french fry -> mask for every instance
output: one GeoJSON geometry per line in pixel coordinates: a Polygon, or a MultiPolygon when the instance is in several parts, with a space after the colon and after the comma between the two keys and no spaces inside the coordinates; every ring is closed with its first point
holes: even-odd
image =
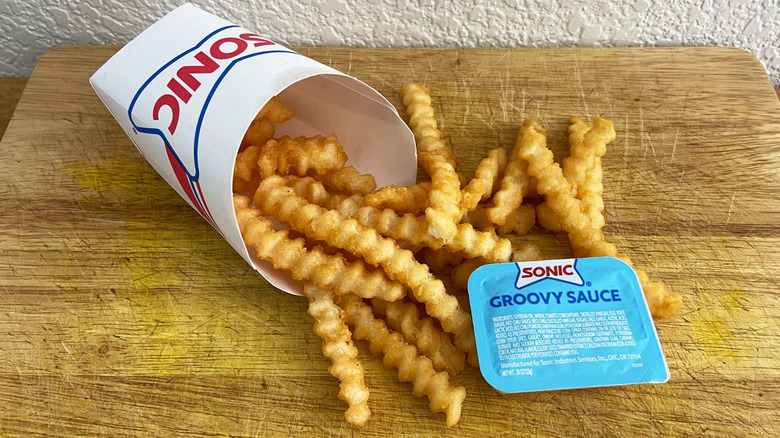
{"type": "Polygon", "coordinates": [[[398,280],[409,287],[418,301],[425,304],[427,313],[440,321],[443,329],[454,334],[456,344],[469,354],[469,363],[476,363],[476,348],[470,315],[460,307],[456,298],[447,294],[444,285],[430,273],[427,267],[416,261],[412,252],[400,248],[394,240],[382,237],[376,230],[364,226],[354,219],[348,219],[336,210],[329,210],[310,203],[298,196],[276,175],[263,180],[258,188],[254,200],[260,210],[275,217],[279,221],[288,224],[291,228],[305,233],[309,236],[361,256],[370,264],[382,267],[390,279],[398,280]]]}
{"type": "Polygon", "coordinates": [[[361,174],[352,166],[348,166],[337,170],[317,175],[314,177],[330,188],[336,191],[345,192],[352,194],[368,195],[376,189],[376,183],[374,177],[369,174],[361,174]]]}
{"type": "MultiPolygon", "coordinates": [[[[510,221],[504,226],[509,225],[512,231],[518,235],[523,235],[532,229],[536,222],[536,211],[533,205],[527,204],[519,206],[510,217],[510,221]]],[[[498,233],[501,233],[500,229],[498,233]]]]}
{"type": "Polygon", "coordinates": [[[461,200],[460,181],[455,169],[448,160],[450,154],[448,149],[444,148],[433,151],[422,151],[418,153],[418,161],[431,177],[431,188],[429,192],[429,206],[425,210],[425,215],[429,225],[429,232],[436,237],[446,242],[453,238],[457,231],[457,224],[461,219],[460,204],[461,200]]]}
{"type": "Polygon", "coordinates": [[[371,207],[358,207],[352,198],[342,198],[334,203],[335,207],[346,216],[357,219],[363,226],[373,228],[383,235],[399,241],[403,241],[413,244],[421,244],[433,249],[446,248],[451,252],[462,251],[465,257],[484,257],[492,262],[503,262],[509,259],[511,252],[511,242],[506,239],[497,238],[492,234],[476,230],[471,224],[461,223],[456,226],[456,233],[453,239],[446,243],[442,239],[438,239],[429,232],[429,224],[423,218],[408,213],[402,216],[389,209],[381,210],[371,207]]]}
{"type": "MultiPolygon", "coordinates": [[[[589,211],[588,215],[591,219],[592,224],[598,224],[603,205],[600,171],[600,158],[595,156],[594,150],[588,150],[588,146],[584,145],[585,135],[593,127],[582,118],[577,116],[571,116],[568,131],[568,140],[570,147],[570,156],[564,159],[562,169],[565,178],[572,186],[573,194],[583,201],[583,208],[589,211]],[[595,162],[599,162],[599,169],[595,169],[595,162]]],[[[536,206],[536,212],[537,222],[548,231],[557,232],[563,232],[560,220],[544,201],[536,206]]],[[[603,215],[599,221],[603,222],[603,215]]],[[[602,223],[598,228],[604,227],[602,223]]]]}
{"type": "Polygon", "coordinates": [[[418,163],[431,177],[431,187],[429,193],[429,205],[424,212],[429,224],[429,232],[435,236],[447,242],[456,235],[456,226],[461,217],[460,204],[462,196],[460,190],[460,180],[456,171],[457,163],[450,150],[441,138],[441,134],[436,125],[430,98],[425,87],[419,84],[404,84],[401,89],[401,96],[410,118],[409,123],[417,141],[418,157],[418,163]]]}
{"type": "Polygon", "coordinates": [[[486,231],[493,229],[500,235],[504,235],[513,232],[519,235],[527,233],[536,223],[536,214],[535,207],[530,204],[525,204],[520,206],[510,214],[504,225],[497,226],[490,221],[487,216],[488,209],[481,205],[479,205],[465,216],[465,221],[470,224],[476,229],[486,231]]]}
{"type": "Polygon", "coordinates": [[[297,195],[306,199],[310,202],[322,206],[327,205],[330,200],[330,195],[322,183],[311,177],[300,177],[293,175],[288,175],[283,178],[284,183],[293,189],[297,195]]]}
{"type": "Polygon", "coordinates": [[[582,118],[574,116],[570,120],[569,132],[570,156],[564,159],[562,163],[563,174],[567,181],[575,187],[581,186],[585,181],[587,173],[594,165],[595,159],[603,157],[606,152],[606,145],[615,139],[616,134],[614,130],[612,122],[596,116],[592,129],[582,118]]]}
{"type": "Polygon", "coordinates": [[[493,206],[487,209],[487,217],[493,223],[500,226],[505,225],[511,215],[522,203],[523,198],[528,191],[530,184],[530,180],[527,170],[527,164],[519,155],[519,151],[522,144],[531,140],[525,127],[519,131],[511,154],[505,169],[504,176],[501,181],[500,187],[493,197],[493,206]]]}
{"type": "Polygon", "coordinates": [[[357,357],[359,353],[353,343],[351,333],[344,321],[344,311],[333,302],[334,296],[332,291],[320,289],[308,282],[304,284],[304,294],[309,301],[308,313],[315,320],[314,331],[322,340],[322,354],[333,362],[328,371],[340,381],[339,398],[348,404],[348,408],[345,413],[345,418],[348,423],[362,426],[366,424],[371,414],[368,404],[369,391],[364,382],[364,370],[357,357]]]}
{"type": "Polygon", "coordinates": [[[591,226],[597,229],[603,228],[605,221],[602,213],[604,208],[601,159],[606,152],[606,145],[615,139],[616,135],[611,121],[596,117],[592,126],[579,117],[571,117],[569,131],[570,157],[564,159],[562,168],[564,176],[573,186],[578,198],[582,201],[583,210],[591,221],[591,226]]]}
{"type": "Polygon", "coordinates": [[[257,209],[250,208],[251,198],[235,194],[233,199],[238,225],[247,246],[255,249],[258,258],[271,262],[275,268],[288,270],[295,280],[309,280],[318,287],[325,289],[331,289],[340,294],[352,292],[364,298],[381,297],[389,302],[402,298],[406,293],[405,287],[400,282],[389,280],[381,270],[370,270],[362,261],[348,262],[340,255],[328,255],[319,246],[307,251],[304,239],[289,240],[287,230],[276,231],[271,220],[262,217],[257,209]]]}
{"type": "Polygon", "coordinates": [[[544,259],[537,245],[529,242],[521,244],[517,249],[513,250],[512,258],[512,262],[521,262],[541,260],[544,259]]]}
{"type": "Polygon", "coordinates": [[[346,295],[338,298],[338,303],[345,311],[346,321],[353,329],[353,334],[356,339],[368,341],[372,354],[383,356],[383,363],[386,367],[398,369],[398,381],[412,383],[413,393],[417,397],[427,396],[429,400],[429,407],[432,412],[444,412],[447,426],[454,426],[459,420],[463,401],[466,395],[465,387],[450,385],[448,372],[436,372],[429,357],[419,355],[417,348],[405,342],[401,334],[388,329],[384,322],[374,317],[371,308],[354,295],[346,295]]]}
{"type": "Polygon", "coordinates": [[[264,118],[256,118],[250,125],[242,140],[241,149],[251,146],[261,146],[274,137],[275,131],[275,127],[272,122],[264,118]]]}
{"type": "Polygon", "coordinates": [[[429,181],[407,186],[389,185],[381,188],[376,191],[365,196],[361,205],[383,209],[388,208],[400,213],[409,213],[417,215],[424,211],[429,206],[428,197],[431,185],[429,181]]]}
{"type": "MultiPolygon", "coordinates": [[[[488,263],[484,258],[467,259],[458,265],[454,267],[451,273],[451,277],[455,286],[460,289],[466,290],[468,285],[468,280],[471,274],[479,267],[488,263]]],[[[543,258],[538,246],[532,243],[523,243],[517,249],[513,250],[511,261],[516,262],[539,260],[543,258]]]]}
{"type": "Polygon", "coordinates": [[[285,106],[279,96],[274,96],[265,104],[256,117],[255,120],[262,119],[266,119],[273,123],[283,123],[294,117],[295,113],[293,110],[285,106]]]}
{"type": "Polygon", "coordinates": [[[562,232],[563,230],[560,220],[555,212],[550,208],[546,202],[542,202],[536,206],[536,219],[540,226],[541,226],[548,231],[555,232],[562,232]]]}
{"type": "Polygon", "coordinates": [[[429,151],[447,147],[441,139],[441,133],[438,128],[431,103],[431,99],[426,87],[420,84],[408,83],[401,86],[400,96],[410,118],[409,125],[416,139],[418,151],[429,151]]]}
{"type": "Polygon", "coordinates": [[[475,177],[466,186],[462,191],[461,210],[461,215],[466,213],[475,209],[480,201],[486,200],[492,196],[499,184],[499,177],[504,171],[507,165],[507,160],[506,151],[502,148],[497,148],[488,152],[488,156],[480,162],[475,172],[475,177]]]}
{"type": "Polygon", "coordinates": [[[259,184],[260,178],[259,170],[257,163],[260,153],[261,146],[250,146],[238,153],[234,166],[233,181],[233,188],[234,192],[241,193],[253,194],[259,184]]]}
{"type": "MultiPolygon", "coordinates": [[[[547,204],[561,220],[562,227],[568,234],[575,252],[575,256],[582,257],[610,256],[620,258],[630,264],[630,258],[618,252],[616,246],[606,241],[601,231],[592,227],[588,216],[583,213],[581,201],[572,195],[572,186],[564,177],[560,166],[554,162],[552,152],[547,148],[543,131],[536,121],[526,120],[524,124],[533,140],[523,144],[519,155],[528,162],[528,173],[537,179],[537,190],[544,195],[547,204]]],[[[668,317],[678,312],[683,302],[680,295],[667,290],[663,282],[652,282],[645,271],[636,269],[652,315],[659,318],[668,317]]]]}
{"type": "Polygon", "coordinates": [[[389,327],[402,334],[407,342],[416,346],[420,353],[430,358],[435,369],[439,371],[445,371],[454,376],[458,374],[465,366],[465,354],[453,345],[448,335],[437,328],[433,319],[429,317],[420,317],[417,306],[413,303],[402,300],[391,302],[379,299],[372,299],[371,303],[375,313],[379,316],[385,318],[389,327]]]}
{"type": "Polygon", "coordinates": [[[441,248],[436,250],[426,247],[423,251],[423,258],[426,265],[428,265],[432,272],[436,273],[440,273],[444,270],[445,266],[454,266],[462,262],[464,256],[462,252],[451,252],[445,248],[441,248]]]}
{"type": "Polygon", "coordinates": [[[467,290],[468,280],[473,271],[489,262],[482,258],[465,259],[462,263],[454,267],[451,273],[451,277],[455,286],[462,290],[467,290]]]}
{"type": "Polygon", "coordinates": [[[594,161],[594,166],[589,169],[584,182],[578,189],[578,198],[582,201],[583,211],[589,217],[592,228],[601,229],[605,226],[605,219],[603,215],[604,206],[603,193],[603,171],[600,157],[596,157],[594,161]]]}
{"type": "Polygon", "coordinates": [[[321,136],[292,138],[287,135],[278,140],[269,140],[261,149],[258,162],[261,177],[266,178],[275,174],[286,175],[291,174],[299,176],[306,176],[307,172],[311,171],[321,174],[340,169],[344,166],[348,158],[335,135],[332,134],[326,137],[321,136]]]}

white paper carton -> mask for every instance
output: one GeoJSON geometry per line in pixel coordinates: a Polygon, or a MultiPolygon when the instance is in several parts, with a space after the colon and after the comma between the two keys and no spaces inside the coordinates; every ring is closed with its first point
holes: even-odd
{"type": "Polygon", "coordinates": [[[273,95],[279,95],[287,106],[295,110],[296,117],[277,128],[277,136],[288,134],[295,136],[336,133],[349,157],[349,163],[363,173],[373,173],[379,186],[390,184],[413,184],[416,179],[416,155],[413,135],[389,102],[366,84],[186,3],[174,10],[134,39],[101,67],[90,79],[91,85],[142,154],[162,177],[227,240],[242,257],[275,286],[289,293],[301,294],[301,287],[287,273],[275,270],[270,264],[253,258],[243,243],[232,207],[232,184],[233,166],[242,137],[258,111],[273,95]]]}

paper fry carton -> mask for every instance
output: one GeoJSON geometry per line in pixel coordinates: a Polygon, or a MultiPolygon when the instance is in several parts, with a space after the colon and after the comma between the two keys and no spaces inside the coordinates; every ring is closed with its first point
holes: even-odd
{"type": "Polygon", "coordinates": [[[234,249],[272,284],[288,293],[301,294],[301,287],[285,272],[275,270],[270,264],[254,259],[243,243],[232,207],[232,179],[234,162],[243,136],[256,114],[276,94],[296,113],[295,117],[277,128],[276,135],[306,136],[336,134],[349,157],[349,163],[363,173],[374,174],[378,186],[390,184],[413,184],[416,179],[416,155],[413,135],[389,102],[376,91],[360,81],[186,3],[174,10],[139,35],[102,66],[90,79],[91,85],[141,153],[162,177],[231,244],[234,249]]]}

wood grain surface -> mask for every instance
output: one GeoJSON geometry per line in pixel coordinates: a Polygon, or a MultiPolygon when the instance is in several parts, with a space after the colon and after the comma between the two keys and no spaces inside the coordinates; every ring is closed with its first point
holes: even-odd
{"type": "MultiPolygon", "coordinates": [[[[676,317],[656,322],[671,372],[670,383],[507,395],[496,393],[473,368],[455,379],[469,391],[459,425],[450,428],[388,370],[359,343],[374,415],[366,427],[351,427],[342,420],[344,407],[306,310],[306,300],[276,291],[250,268],[145,162],[86,82],[117,47],[62,47],[45,53],[33,73],[0,145],[0,378],[0,436],[387,436],[403,434],[425,436],[779,436],[780,358],[778,354],[780,242],[780,104],[760,63],[747,52],[722,48],[595,49],[397,49],[307,48],[300,52],[366,81],[400,108],[397,92],[404,81],[423,81],[430,87],[443,132],[468,175],[491,147],[511,148],[522,119],[533,116],[544,123],[557,158],[561,159],[569,115],[612,118],[619,134],[604,160],[607,236],[644,268],[684,296],[684,306],[676,317]]],[[[547,257],[572,256],[567,239],[536,229],[526,239],[537,242],[547,257]]]]}
{"type": "Polygon", "coordinates": [[[0,139],[1,139],[12,116],[18,101],[27,82],[27,78],[0,78],[0,139]]]}

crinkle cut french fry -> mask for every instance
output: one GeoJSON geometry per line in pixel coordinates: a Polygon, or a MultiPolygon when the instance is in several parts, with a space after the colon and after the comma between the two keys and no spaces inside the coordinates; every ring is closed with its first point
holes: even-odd
{"type": "Polygon", "coordinates": [[[353,198],[339,198],[334,201],[334,207],[346,216],[357,219],[362,225],[376,230],[383,235],[399,241],[404,241],[414,245],[420,243],[430,248],[435,249],[445,247],[451,252],[462,252],[467,257],[484,257],[493,262],[504,262],[509,259],[511,252],[511,242],[506,239],[499,238],[491,233],[476,230],[471,224],[463,223],[457,225],[455,237],[446,244],[440,239],[435,238],[428,232],[429,224],[421,217],[415,216],[409,213],[400,216],[390,209],[380,210],[373,207],[359,207],[353,198]]]}
{"type": "MultiPolygon", "coordinates": [[[[513,212],[509,216],[504,225],[494,226],[495,231],[500,235],[504,235],[513,232],[518,235],[522,235],[528,232],[536,223],[536,216],[535,207],[530,204],[525,204],[520,206],[513,212]]],[[[490,223],[488,220],[488,225],[485,226],[487,230],[490,223]]]]}
{"type": "Polygon", "coordinates": [[[594,166],[589,169],[584,182],[578,189],[578,198],[582,201],[583,211],[589,217],[592,227],[598,229],[602,229],[605,224],[605,219],[603,215],[604,206],[603,193],[603,174],[601,158],[596,157],[594,161],[594,166]]]}
{"type": "Polygon", "coordinates": [[[248,195],[252,195],[256,190],[259,184],[260,180],[259,174],[257,175],[253,175],[252,180],[248,181],[244,181],[240,179],[234,179],[233,184],[233,192],[236,193],[248,195]]]}
{"type": "Polygon", "coordinates": [[[534,205],[529,204],[525,204],[518,207],[515,211],[511,213],[504,225],[500,226],[496,226],[487,218],[487,210],[484,206],[480,205],[466,215],[465,221],[471,224],[476,229],[486,231],[493,229],[500,235],[502,235],[513,232],[519,235],[527,233],[536,223],[537,216],[534,205]]]}
{"type": "Polygon", "coordinates": [[[460,181],[457,173],[447,157],[451,156],[447,147],[433,151],[423,151],[418,153],[418,161],[431,177],[431,188],[429,192],[429,206],[424,212],[429,225],[429,232],[438,238],[442,239],[446,242],[453,238],[456,232],[456,227],[461,218],[460,204],[462,197],[460,189],[460,181]]]}
{"type": "Polygon", "coordinates": [[[511,225],[511,231],[514,231],[518,235],[524,235],[536,224],[536,212],[534,206],[529,204],[519,206],[510,217],[510,221],[512,221],[505,225],[511,225]]]}
{"type": "Polygon", "coordinates": [[[504,172],[507,164],[507,158],[506,151],[502,148],[497,148],[488,152],[488,156],[481,161],[475,172],[475,176],[466,186],[462,191],[461,210],[461,215],[475,209],[480,201],[484,201],[490,197],[498,187],[500,179],[500,175],[504,172]]]}
{"type": "Polygon", "coordinates": [[[389,280],[381,270],[369,270],[363,261],[347,262],[342,255],[328,255],[319,246],[307,251],[304,239],[289,240],[287,230],[276,231],[272,221],[263,217],[257,209],[249,208],[252,201],[249,197],[234,194],[233,199],[236,217],[245,243],[248,247],[255,249],[258,258],[271,262],[275,268],[288,270],[295,280],[309,280],[319,287],[325,289],[332,289],[339,294],[352,292],[364,298],[380,297],[388,301],[394,301],[406,295],[406,288],[397,281],[389,280]]]}
{"type": "Polygon", "coordinates": [[[336,191],[353,194],[368,195],[376,189],[376,183],[374,177],[370,174],[361,174],[352,166],[348,166],[340,169],[317,175],[314,177],[330,188],[336,191]]]}
{"type": "Polygon", "coordinates": [[[295,113],[294,111],[286,106],[278,96],[274,96],[266,103],[256,116],[255,120],[266,118],[273,123],[283,123],[294,117],[295,113]]]}
{"type": "Polygon", "coordinates": [[[241,149],[243,149],[249,146],[261,146],[274,137],[275,132],[275,128],[272,122],[264,118],[260,118],[253,121],[248,128],[242,140],[241,149]]]}
{"type": "Polygon", "coordinates": [[[323,355],[332,361],[332,365],[327,370],[340,381],[339,398],[347,404],[348,408],[345,413],[345,418],[348,423],[362,426],[366,424],[371,414],[368,404],[369,391],[364,382],[364,370],[358,358],[358,352],[353,343],[351,333],[344,321],[344,311],[333,302],[334,296],[332,291],[321,289],[308,282],[304,284],[304,294],[309,301],[308,313],[315,319],[314,331],[322,340],[322,347],[323,355]]]}
{"type": "Polygon", "coordinates": [[[338,298],[338,304],[345,310],[346,321],[353,329],[353,335],[356,339],[368,341],[370,350],[374,355],[383,355],[383,363],[387,368],[397,368],[399,381],[412,383],[414,396],[428,396],[430,411],[435,412],[444,412],[447,426],[454,426],[459,421],[462,404],[467,392],[464,387],[450,385],[448,372],[436,372],[430,359],[419,354],[417,348],[405,342],[401,334],[388,329],[383,321],[375,318],[369,306],[353,295],[346,295],[338,298]]]}
{"type": "Polygon", "coordinates": [[[441,273],[446,266],[454,266],[460,263],[464,258],[463,252],[451,252],[445,248],[441,248],[436,250],[426,247],[423,252],[423,257],[425,262],[434,273],[441,273]]]}
{"type": "MultiPolygon", "coordinates": [[[[455,286],[461,289],[466,290],[468,286],[468,280],[473,271],[489,262],[482,258],[473,258],[467,259],[453,269],[451,273],[451,277],[455,286]]],[[[523,243],[513,251],[511,262],[517,262],[538,260],[542,260],[542,255],[537,245],[530,243],[523,243]]]]}
{"type": "Polygon", "coordinates": [[[540,226],[541,226],[548,231],[555,232],[562,232],[563,230],[560,220],[555,212],[548,206],[546,202],[542,202],[536,206],[536,219],[540,226]]]}
{"type": "Polygon", "coordinates": [[[412,245],[422,244],[429,248],[438,249],[443,246],[443,241],[428,234],[428,225],[424,218],[416,216],[410,213],[399,215],[393,210],[388,208],[382,210],[372,207],[362,207],[360,200],[355,197],[332,197],[332,208],[337,210],[346,217],[355,219],[364,226],[374,229],[384,236],[389,237],[399,242],[405,242],[412,245]]]}
{"type": "Polygon", "coordinates": [[[233,183],[233,191],[240,193],[246,193],[253,194],[260,180],[259,169],[257,165],[257,161],[260,153],[261,146],[251,146],[238,153],[234,164],[233,183]]]}
{"type": "Polygon", "coordinates": [[[261,146],[252,146],[238,153],[234,165],[234,171],[233,175],[234,179],[238,178],[244,181],[251,181],[253,173],[258,171],[257,163],[260,153],[261,146]]]}
{"type": "Polygon", "coordinates": [[[501,226],[507,222],[513,212],[522,204],[523,198],[528,191],[530,184],[530,178],[527,172],[527,163],[519,156],[518,152],[523,142],[527,142],[531,140],[525,128],[519,131],[511,154],[505,169],[504,175],[501,181],[500,187],[493,197],[493,206],[487,209],[487,215],[490,221],[495,224],[501,226]]]}
{"type": "Polygon", "coordinates": [[[365,196],[361,205],[384,209],[389,208],[399,213],[410,213],[416,215],[424,211],[429,206],[428,197],[431,185],[432,184],[428,181],[408,186],[389,185],[381,188],[376,191],[365,196]]]}
{"type": "Polygon", "coordinates": [[[321,136],[292,138],[288,136],[283,137],[277,140],[270,140],[262,147],[258,161],[261,177],[266,178],[276,173],[283,175],[292,174],[299,176],[305,176],[310,170],[320,174],[340,169],[344,166],[348,158],[336,136],[332,134],[326,137],[321,136]]]}
{"type": "Polygon", "coordinates": [[[274,123],[281,123],[288,120],[294,116],[294,111],[286,107],[278,96],[274,96],[271,100],[268,101],[255,117],[248,128],[242,140],[240,150],[244,150],[248,146],[261,146],[274,137],[275,131],[274,123]]]}
{"type": "Polygon", "coordinates": [[[563,160],[562,170],[565,178],[573,186],[575,196],[578,187],[581,182],[576,174],[580,171],[585,171],[591,164],[587,156],[588,152],[593,156],[593,151],[587,151],[583,144],[586,133],[593,127],[581,117],[573,115],[570,119],[570,123],[568,130],[569,156],[563,160]]]}
{"type": "Polygon", "coordinates": [[[430,98],[427,89],[424,85],[413,83],[402,84],[400,95],[409,116],[409,125],[416,139],[418,151],[428,151],[435,150],[446,147],[444,143],[441,139],[441,133],[438,128],[430,98]]]}
{"type": "Polygon", "coordinates": [[[433,319],[429,317],[420,317],[418,307],[413,303],[402,300],[391,302],[379,299],[372,299],[371,303],[374,310],[379,316],[385,318],[389,327],[403,335],[406,341],[416,346],[420,353],[430,358],[435,369],[439,371],[445,371],[452,375],[458,374],[465,366],[465,354],[453,345],[448,335],[437,328],[433,319]]]}
{"type": "Polygon", "coordinates": [[[383,268],[389,278],[396,279],[410,288],[418,301],[425,304],[427,313],[440,321],[444,330],[454,334],[456,344],[469,354],[469,363],[476,363],[476,348],[472,323],[470,315],[460,307],[456,298],[447,294],[443,283],[432,275],[427,267],[416,261],[412,252],[400,248],[394,240],[382,237],[376,230],[364,226],[354,219],[349,219],[336,210],[328,210],[310,203],[298,196],[276,175],[263,180],[258,188],[254,200],[260,210],[275,217],[280,222],[288,224],[291,228],[362,257],[369,263],[383,268]]]}
{"type": "Polygon", "coordinates": [[[563,175],[576,189],[585,182],[587,171],[593,167],[595,158],[603,157],[606,152],[606,145],[615,139],[616,134],[614,130],[612,122],[599,117],[594,118],[593,127],[589,129],[589,125],[582,119],[575,116],[570,119],[571,124],[569,128],[570,156],[564,159],[562,163],[563,175]]]}
{"type": "Polygon", "coordinates": [[[288,175],[283,177],[284,183],[293,189],[297,195],[306,199],[310,202],[317,205],[324,206],[328,204],[331,197],[322,183],[311,177],[300,177],[293,175],[288,175]]]}
{"type": "Polygon", "coordinates": [[[401,89],[401,96],[410,118],[409,123],[417,141],[418,155],[418,163],[431,177],[431,188],[429,194],[429,207],[424,211],[430,226],[429,230],[435,237],[440,238],[447,242],[456,234],[456,225],[461,219],[460,206],[462,196],[460,190],[460,180],[456,171],[457,167],[457,162],[449,149],[441,138],[441,134],[437,127],[433,114],[430,97],[425,87],[419,84],[404,84],[401,89]]]}
{"type": "Polygon", "coordinates": [[[542,255],[538,246],[530,242],[526,242],[518,246],[513,252],[511,262],[521,262],[542,260],[542,255]]]}
{"type": "Polygon", "coordinates": [[[592,227],[598,229],[604,228],[605,221],[602,213],[604,208],[601,158],[606,152],[606,145],[614,139],[616,135],[611,121],[600,118],[595,118],[593,127],[581,118],[575,116],[570,119],[569,133],[570,157],[564,159],[562,168],[564,176],[574,187],[577,196],[582,202],[583,210],[590,219],[592,227]]]}
{"type": "MultiPolygon", "coordinates": [[[[563,228],[568,234],[577,257],[611,256],[621,258],[630,264],[630,258],[619,253],[615,245],[605,241],[603,234],[600,230],[592,228],[588,216],[583,213],[581,202],[572,195],[572,186],[563,176],[561,168],[554,162],[552,153],[546,146],[544,135],[537,130],[538,122],[526,120],[523,125],[528,125],[532,131],[532,135],[540,137],[533,142],[526,143],[521,151],[521,156],[529,163],[527,172],[538,180],[537,187],[539,193],[543,194],[548,205],[559,217],[563,228]]],[[[674,314],[681,308],[682,300],[680,295],[667,290],[663,282],[652,282],[645,271],[636,269],[653,317],[665,318],[674,314]]]]}
{"type": "Polygon", "coordinates": [[[451,276],[454,285],[459,289],[466,290],[468,286],[468,280],[473,271],[479,267],[488,263],[484,258],[472,258],[465,260],[460,264],[452,269],[451,276]]]}
{"type": "Polygon", "coordinates": [[[305,249],[310,250],[319,250],[328,255],[337,255],[341,256],[349,263],[362,259],[340,249],[329,245],[321,241],[309,237],[302,233],[300,233],[294,230],[288,230],[288,239],[303,239],[305,249]]]}

